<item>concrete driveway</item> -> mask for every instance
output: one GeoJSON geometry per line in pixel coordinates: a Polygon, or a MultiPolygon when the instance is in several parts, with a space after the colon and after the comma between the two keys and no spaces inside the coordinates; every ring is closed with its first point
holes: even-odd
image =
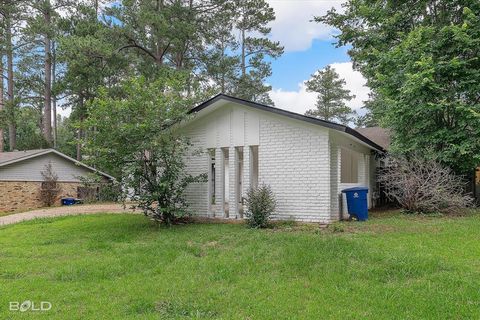
{"type": "Polygon", "coordinates": [[[22,221],[31,220],[38,218],[44,218],[62,216],[85,214],[108,213],[139,213],[139,211],[134,212],[127,203],[125,210],[122,204],[111,203],[113,204],[92,204],[68,206],[40,209],[19,213],[9,215],[0,217],[0,225],[5,225],[17,223],[22,221]]]}

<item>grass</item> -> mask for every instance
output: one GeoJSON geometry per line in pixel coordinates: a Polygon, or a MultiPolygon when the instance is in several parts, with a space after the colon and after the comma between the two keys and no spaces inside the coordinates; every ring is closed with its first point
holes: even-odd
{"type": "Polygon", "coordinates": [[[0,319],[293,319],[399,319],[480,318],[480,245],[479,240],[480,216],[453,218],[410,217],[396,214],[362,223],[348,222],[322,229],[313,225],[299,226],[284,224],[274,230],[250,230],[239,224],[200,224],[158,228],[140,215],[115,215],[76,216],[32,221],[0,228],[0,319]],[[8,310],[9,301],[51,301],[52,309],[48,311],[13,312],[8,310]]]}

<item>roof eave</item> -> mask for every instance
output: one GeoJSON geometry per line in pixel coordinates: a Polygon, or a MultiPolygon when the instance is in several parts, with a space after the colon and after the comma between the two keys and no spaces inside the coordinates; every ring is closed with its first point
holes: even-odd
{"type": "Polygon", "coordinates": [[[257,109],[283,115],[295,119],[318,125],[331,129],[344,132],[356,138],[370,146],[372,148],[382,153],[387,152],[382,147],[361,134],[350,127],[316,118],[303,115],[289,111],[281,109],[234,97],[227,95],[221,93],[200,104],[189,111],[189,114],[196,113],[204,109],[222,99],[230,102],[237,103],[257,109]]]}
{"type": "Polygon", "coordinates": [[[6,166],[12,164],[26,160],[43,155],[47,154],[51,152],[51,149],[45,149],[45,150],[37,152],[37,153],[26,155],[26,156],[14,159],[4,162],[0,163],[0,167],[6,166]]]}
{"type": "Polygon", "coordinates": [[[53,153],[76,164],[99,174],[111,180],[116,180],[114,177],[87,165],[60,152],[54,149],[45,149],[44,151],[40,151],[37,153],[31,154],[27,156],[11,160],[6,162],[0,163],[0,167],[2,167],[23,161],[51,153],[53,153]]]}
{"type": "Polygon", "coordinates": [[[89,166],[81,162],[62,153],[54,149],[51,149],[54,153],[64,158],[73,162],[77,165],[81,166],[85,168],[95,172],[111,180],[117,180],[112,176],[108,175],[108,174],[89,166]]]}

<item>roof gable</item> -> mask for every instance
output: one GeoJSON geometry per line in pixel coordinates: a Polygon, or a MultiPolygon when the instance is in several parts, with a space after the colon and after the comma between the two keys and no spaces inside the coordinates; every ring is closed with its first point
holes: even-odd
{"type": "Polygon", "coordinates": [[[34,150],[17,151],[7,152],[1,152],[0,155],[0,166],[7,164],[5,163],[10,163],[14,162],[19,161],[24,158],[30,158],[41,153],[42,155],[45,151],[45,149],[36,149],[34,150]]]}
{"type": "Polygon", "coordinates": [[[48,154],[54,154],[64,159],[84,168],[101,175],[113,181],[115,178],[107,174],[87,165],[68,156],[54,149],[36,149],[34,150],[17,151],[9,152],[4,152],[0,153],[0,167],[4,167],[16,163],[48,154]]]}
{"type": "Polygon", "coordinates": [[[324,120],[296,113],[282,109],[234,97],[223,94],[219,94],[204,102],[190,110],[189,113],[196,113],[222,100],[239,104],[253,108],[277,114],[298,120],[321,126],[330,129],[342,132],[352,136],[365,143],[374,149],[382,152],[386,151],[382,147],[369,139],[357,131],[347,126],[324,120]]]}

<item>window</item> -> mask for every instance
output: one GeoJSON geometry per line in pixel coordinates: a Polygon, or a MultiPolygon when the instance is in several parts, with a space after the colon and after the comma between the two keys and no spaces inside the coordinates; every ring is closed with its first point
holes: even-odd
{"type": "Polygon", "coordinates": [[[352,151],[345,149],[341,149],[341,183],[358,183],[358,160],[356,154],[352,151]]]}
{"type": "Polygon", "coordinates": [[[258,165],[258,146],[251,146],[250,149],[251,154],[250,159],[250,180],[251,178],[250,185],[251,187],[256,188],[258,187],[259,163],[258,165]]]}
{"type": "Polygon", "coordinates": [[[209,189],[210,195],[210,204],[215,205],[215,164],[215,149],[211,149],[209,150],[210,168],[210,179],[209,183],[210,183],[209,189]]]}

